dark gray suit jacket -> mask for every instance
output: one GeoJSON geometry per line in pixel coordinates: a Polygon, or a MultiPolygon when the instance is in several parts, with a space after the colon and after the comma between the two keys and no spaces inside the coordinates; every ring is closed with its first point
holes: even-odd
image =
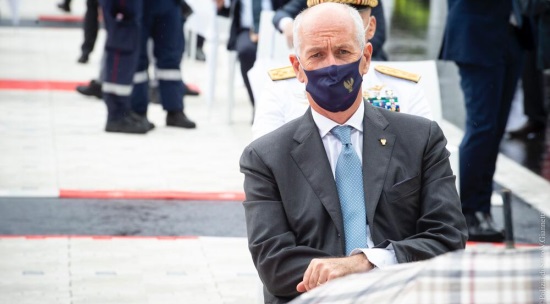
{"type": "MultiPolygon", "coordinates": [[[[240,161],[241,170],[245,175],[244,187],[246,196],[244,204],[246,216],[249,247],[254,262],[264,286],[265,303],[284,303],[297,296],[296,286],[300,281],[310,261],[315,258],[344,256],[344,232],[339,200],[334,179],[324,147],[309,109],[303,116],[258,139],[245,148],[240,161]]],[[[374,244],[382,249],[392,243],[399,263],[428,259],[445,252],[464,248],[467,237],[467,230],[455,184],[455,178],[449,164],[444,135],[436,123],[420,117],[378,109],[365,102],[363,150],[364,189],[367,218],[374,244]],[[386,144],[382,145],[379,139],[386,139],[386,144]]]]}

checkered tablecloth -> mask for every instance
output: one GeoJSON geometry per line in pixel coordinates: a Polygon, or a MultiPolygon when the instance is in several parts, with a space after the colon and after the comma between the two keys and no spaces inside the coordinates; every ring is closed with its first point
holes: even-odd
{"type": "Polygon", "coordinates": [[[488,248],[477,248],[449,253],[426,261],[396,265],[383,270],[377,269],[368,273],[353,275],[332,281],[309,292],[294,300],[291,304],[322,303],[340,304],[349,303],[404,303],[408,304],[485,303],[511,304],[532,303],[550,303],[550,295],[548,291],[550,287],[550,250],[542,246],[533,248],[512,250],[488,248]]]}

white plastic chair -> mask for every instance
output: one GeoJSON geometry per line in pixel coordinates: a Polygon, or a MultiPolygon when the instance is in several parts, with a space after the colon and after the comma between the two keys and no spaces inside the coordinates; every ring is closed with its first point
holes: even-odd
{"type": "MultiPolygon", "coordinates": [[[[230,23],[229,18],[221,17],[217,15],[217,9],[215,1],[193,0],[186,0],[193,10],[193,12],[186,22],[185,27],[186,33],[191,32],[189,48],[191,58],[195,58],[196,46],[196,38],[197,34],[203,36],[210,45],[208,51],[206,59],[208,74],[208,81],[205,96],[207,104],[208,114],[211,115],[215,99],[217,68],[218,70],[218,56],[217,52],[221,41],[225,41],[227,37],[220,35],[220,33],[229,33],[230,23]]],[[[236,52],[228,52],[228,92],[227,96],[228,100],[228,115],[227,120],[231,123],[231,112],[235,102],[234,85],[237,60],[236,52]]]]}
{"type": "Polygon", "coordinates": [[[22,0],[9,0],[10,8],[11,9],[12,25],[16,26],[19,25],[20,17],[20,5],[22,0]]]}

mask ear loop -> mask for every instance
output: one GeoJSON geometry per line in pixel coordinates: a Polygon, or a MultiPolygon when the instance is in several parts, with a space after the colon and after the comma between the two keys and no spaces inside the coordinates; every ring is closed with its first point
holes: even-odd
{"type": "Polygon", "coordinates": [[[307,71],[301,61],[299,56],[297,54],[296,57],[298,61],[300,64],[300,65],[304,71],[307,71]]]}

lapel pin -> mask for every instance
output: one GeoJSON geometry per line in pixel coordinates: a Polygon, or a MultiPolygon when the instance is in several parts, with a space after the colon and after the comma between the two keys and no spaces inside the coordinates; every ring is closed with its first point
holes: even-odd
{"type": "Polygon", "coordinates": [[[382,146],[385,146],[386,144],[386,139],[384,138],[383,138],[379,139],[379,140],[382,146]]]}

